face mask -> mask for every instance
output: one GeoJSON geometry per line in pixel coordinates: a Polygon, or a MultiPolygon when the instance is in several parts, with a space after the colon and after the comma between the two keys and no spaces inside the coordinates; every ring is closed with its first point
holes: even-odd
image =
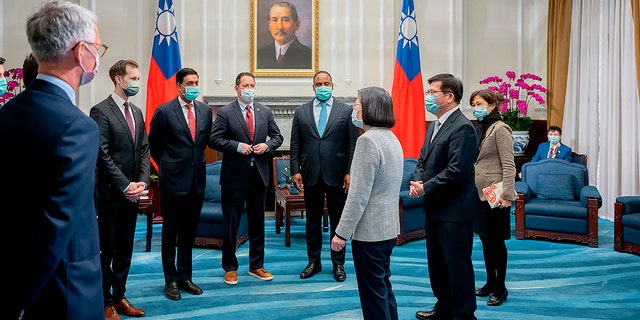
{"type": "Polygon", "coordinates": [[[560,138],[559,136],[548,136],[548,140],[550,143],[551,144],[557,144],[559,142],[560,138]]]}
{"type": "Polygon", "coordinates": [[[482,121],[484,117],[488,114],[487,110],[487,106],[480,106],[473,108],[473,114],[477,119],[478,121],[482,121]]]}
{"type": "Polygon", "coordinates": [[[4,77],[0,77],[0,95],[5,94],[3,93],[7,92],[7,82],[5,78],[4,77]]]}
{"type": "Polygon", "coordinates": [[[125,87],[123,90],[126,96],[133,96],[137,94],[139,90],[140,81],[128,81],[128,85],[126,89],[125,87]]]}
{"type": "Polygon", "coordinates": [[[425,107],[427,111],[435,115],[435,113],[439,110],[440,106],[436,104],[436,97],[433,95],[427,95],[425,99],[425,107]]]}
{"type": "Polygon", "coordinates": [[[363,120],[358,120],[356,116],[357,116],[357,110],[354,109],[352,112],[351,118],[353,125],[357,127],[358,128],[363,129],[364,125],[363,120]]]}
{"type": "Polygon", "coordinates": [[[190,87],[185,87],[185,91],[184,96],[187,100],[192,101],[198,97],[199,93],[199,87],[195,86],[188,86],[190,87]]]}
{"type": "Polygon", "coordinates": [[[251,102],[255,97],[256,93],[256,89],[242,89],[241,92],[241,99],[246,102],[251,102]]]}
{"type": "Polygon", "coordinates": [[[332,91],[331,87],[327,86],[320,86],[315,89],[316,94],[316,98],[321,101],[325,101],[329,99],[332,95],[332,91]]]}
{"type": "Polygon", "coordinates": [[[93,80],[98,71],[99,63],[99,57],[96,53],[95,55],[92,53],[95,59],[95,65],[94,70],[90,72],[86,71],[86,70],[81,62],[80,61],[80,65],[83,71],[81,78],[80,85],[81,86],[90,82],[93,80]]]}

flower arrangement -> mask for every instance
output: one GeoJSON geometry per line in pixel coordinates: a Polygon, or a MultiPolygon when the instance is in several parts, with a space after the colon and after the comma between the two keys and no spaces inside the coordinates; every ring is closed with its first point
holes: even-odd
{"type": "Polygon", "coordinates": [[[23,77],[23,72],[22,68],[12,68],[4,72],[4,76],[7,81],[7,92],[6,92],[0,96],[0,104],[4,104],[15,96],[22,91],[23,87],[22,81],[23,77]]]}
{"type": "Polygon", "coordinates": [[[511,127],[513,131],[527,131],[531,129],[532,125],[532,119],[527,115],[529,108],[529,103],[534,100],[543,107],[546,101],[543,95],[547,94],[547,89],[538,83],[542,78],[535,74],[528,73],[522,74],[517,78],[515,71],[508,71],[505,73],[507,81],[498,76],[489,77],[480,81],[479,84],[489,84],[488,89],[503,95],[504,101],[500,110],[502,114],[504,122],[511,127]]]}

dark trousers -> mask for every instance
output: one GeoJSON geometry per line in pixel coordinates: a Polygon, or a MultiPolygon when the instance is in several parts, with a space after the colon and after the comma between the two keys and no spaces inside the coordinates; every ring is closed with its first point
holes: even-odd
{"type": "Polygon", "coordinates": [[[204,192],[197,192],[193,185],[190,191],[184,195],[162,193],[162,197],[161,206],[163,218],[162,233],[161,250],[162,264],[166,283],[192,279],[192,248],[195,238],[198,224],[204,199],[204,192]],[[176,236],[177,238],[177,256],[176,253],[176,236]]]}
{"type": "Polygon", "coordinates": [[[246,203],[247,216],[249,240],[249,268],[253,270],[263,268],[264,258],[264,231],[266,192],[266,188],[256,167],[250,167],[251,172],[249,184],[244,188],[233,188],[221,187],[224,234],[223,248],[222,253],[222,268],[226,271],[236,271],[238,268],[238,261],[235,253],[236,249],[237,234],[245,204],[246,203]]]}
{"type": "Polygon", "coordinates": [[[451,315],[456,319],[475,319],[474,314],[477,307],[476,303],[474,271],[471,257],[473,244],[473,221],[465,222],[444,222],[427,219],[426,224],[428,269],[432,290],[437,300],[435,308],[439,312],[445,315],[451,315]]]}
{"type": "Polygon", "coordinates": [[[503,292],[506,288],[505,284],[507,264],[507,250],[504,239],[493,239],[481,236],[480,237],[483,251],[485,266],[487,274],[487,285],[494,288],[499,292],[503,292]]]}
{"type": "Polygon", "coordinates": [[[112,305],[123,298],[126,290],[126,283],[131,264],[137,218],[138,204],[127,200],[122,193],[111,198],[97,201],[99,234],[100,240],[100,253],[102,273],[103,292],[105,307],[112,305]],[[119,195],[123,199],[117,199],[119,195]]]}
{"type": "MultiPolygon", "coordinates": [[[[317,184],[310,186],[305,185],[304,192],[305,208],[307,216],[306,221],[306,231],[308,262],[319,265],[321,262],[321,255],[323,235],[322,234],[322,221],[324,213],[325,194],[329,219],[330,231],[330,240],[335,234],[335,230],[339,222],[346,199],[346,194],[342,187],[335,187],[327,186],[320,178],[317,184]]],[[[330,250],[332,263],[334,268],[338,265],[344,265],[345,259],[345,247],[340,251],[336,251],[330,250]]]]}
{"type": "Polygon", "coordinates": [[[364,319],[367,320],[375,319],[394,320],[398,320],[397,306],[395,297],[390,280],[391,273],[390,268],[390,258],[397,239],[393,238],[388,240],[373,242],[352,241],[351,245],[359,295],[364,319]]]}

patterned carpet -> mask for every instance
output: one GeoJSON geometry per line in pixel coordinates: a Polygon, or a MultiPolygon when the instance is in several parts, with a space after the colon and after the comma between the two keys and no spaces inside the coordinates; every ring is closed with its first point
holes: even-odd
{"type": "MultiPolygon", "coordinates": [[[[224,284],[220,250],[194,248],[194,282],[203,288],[204,295],[195,296],[182,292],[182,301],[172,301],[165,298],[163,292],[164,283],[160,258],[161,225],[154,225],[154,229],[151,252],[145,252],[145,217],[139,216],[132,266],[128,283],[127,297],[133,304],[147,311],[147,319],[362,319],[350,249],[347,245],[346,281],[342,283],[335,282],[332,277],[327,232],[323,249],[323,272],[309,279],[301,280],[298,273],[306,266],[306,244],[304,234],[304,219],[292,218],[291,247],[284,247],[284,234],[275,234],[275,224],[273,218],[266,219],[266,249],[265,268],[274,274],[274,281],[264,282],[247,274],[248,262],[248,242],[237,251],[240,264],[238,285],[234,286],[224,284]]],[[[613,223],[606,220],[599,220],[599,248],[534,240],[517,240],[513,238],[507,242],[509,253],[509,265],[507,273],[508,301],[498,307],[486,307],[486,298],[478,298],[477,319],[582,319],[640,319],[640,256],[613,251],[613,223]]],[[[399,310],[399,319],[415,319],[414,313],[419,310],[430,310],[435,302],[429,284],[424,239],[395,248],[392,257],[392,280],[399,310]]],[[[484,283],[485,275],[480,241],[475,237],[473,259],[477,287],[484,283]]]]}

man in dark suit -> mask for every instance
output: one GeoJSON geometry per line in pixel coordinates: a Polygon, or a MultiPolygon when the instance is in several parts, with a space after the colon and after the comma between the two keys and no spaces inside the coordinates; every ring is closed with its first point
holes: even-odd
{"type": "Polygon", "coordinates": [[[107,319],[120,319],[118,313],[133,317],[140,317],[146,315],[143,310],[134,306],[125,298],[126,284],[131,262],[138,211],[138,200],[148,186],[150,173],[149,146],[142,111],[136,106],[128,101],[130,96],[134,95],[139,91],[140,76],[137,63],[132,60],[119,60],[109,69],[109,75],[115,87],[113,94],[90,109],[90,116],[97,122],[100,132],[100,146],[96,174],[96,197],[100,238],[105,315],[107,319]]]}
{"type": "MultiPolygon", "coordinates": [[[[325,71],[318,71],[313,78],[313,88],[316,98],[304,104],[296,109],[292,123],[290,149],[290,167],[296,187],[304,191],[305,209],[307,214],[306,225],[308,264],[300,274],[301,279],[309,278],[322,270],[321,261],[322,237],[322,220],[324,212],[325,196],[330,223],[330,240],[334,237],[336,228],[339,222],[345,202],[350,180],[349,170],[359,131],[351,122],[352,107],[332,97],[333,82],[330,74],[325,71]]],[[[345,248],[339,251],[330,251],[335,281],[342,282],[347,278],[344,270],[345,248]]]]}
{"type": "Polygon", "coordinates": [[[5,228],[2,238],[5,284],[10,290],[3,300],[3,318],[12,319],[104,319],[99,236],[94,200],[95,170],[98,153],[99,133],[97,124],[75,105],[77,88],[90,81],[97,72],[99,58],[107,49],[102,44],[94,13],[78,5],[66,2],[44,2],[40,8],[27,18],[26,27],[29,44],[40,65],[40,73],[30,86],[0,109],[0,177],[0,210],[5,228]]]}
{"type": "Polygon", "coordinates": [[[270,8],[268,19],[270,33],[274,40],[274,42],[259,48],[257,54],[257,69],[312,69],[312,54],[311,49],[300,42],[296,36],[296,32],[300,27],[300,21],[296,7],[292,4],[284,1],[274,3],[270,8]]]}
{"type": "Polygon", "coordinates": [[[449,74],[438,74],[428,79],[429,87],[426,93],[425,106],[427,110],[438,118],[429,125],[410,187],[410,197],[423,196],[423,205],[426,217],[427,251],[429,277],[433,293],[437,300],[433,311],[417,311],[416,319],[475,319],[476,302],[474,272],[471,258],[473,243],[473,223],[480,210],[474,178],[474,164],[478,151],[477,137],[473,126],[460,110],[458,106],[463,95],[463,85],[461,80],[449,74]]]}
{"type": "Polygon", "coordinates": [[[168,299],[175,300],[181,299],[180,289],[195,295],[202,294],[203,290],[192,282],[192,248],[203,203],[206,178],[206,163],[204,151],[208,144],[212,125],[212,112],[210,107],[202,102],[195,100],[199,94],[199,77],[196,71],[190,68],[183,68],[176,73],[176,84],[179,95],[176,99],[170,100],[157,108],[152,118],[148,136],[151,156],[159,167],[159,184],[161,196],[161,208],[163,219],[161,247],[162,262],[165,280],[165,295],[168,299]],[[177,256],[176,253],[176,235],[177,237],[177,256]]]}
{"type": "Polygon", "coordinates": [[[283,138],[273,116],[271,109],[255,101],[255,77],[250,72],[242,72],[237,75],[234,88],[238,99],[218,110],[211,135],[211,147],[223,153],[220,181],[222,196],[224,235],[222,258],[222,266],[225,271],[224,282],[230,285],[237,284],[238,261],[235,254],[237,234],[243,212],[246,204],[249,241],[249,274],[262,280],[269,281],[273,279],[273,275],[264,269],[264,217],[266,197],[266,189],[269,179],[269,160],[274,151],[283,143],[283,138]]]}

